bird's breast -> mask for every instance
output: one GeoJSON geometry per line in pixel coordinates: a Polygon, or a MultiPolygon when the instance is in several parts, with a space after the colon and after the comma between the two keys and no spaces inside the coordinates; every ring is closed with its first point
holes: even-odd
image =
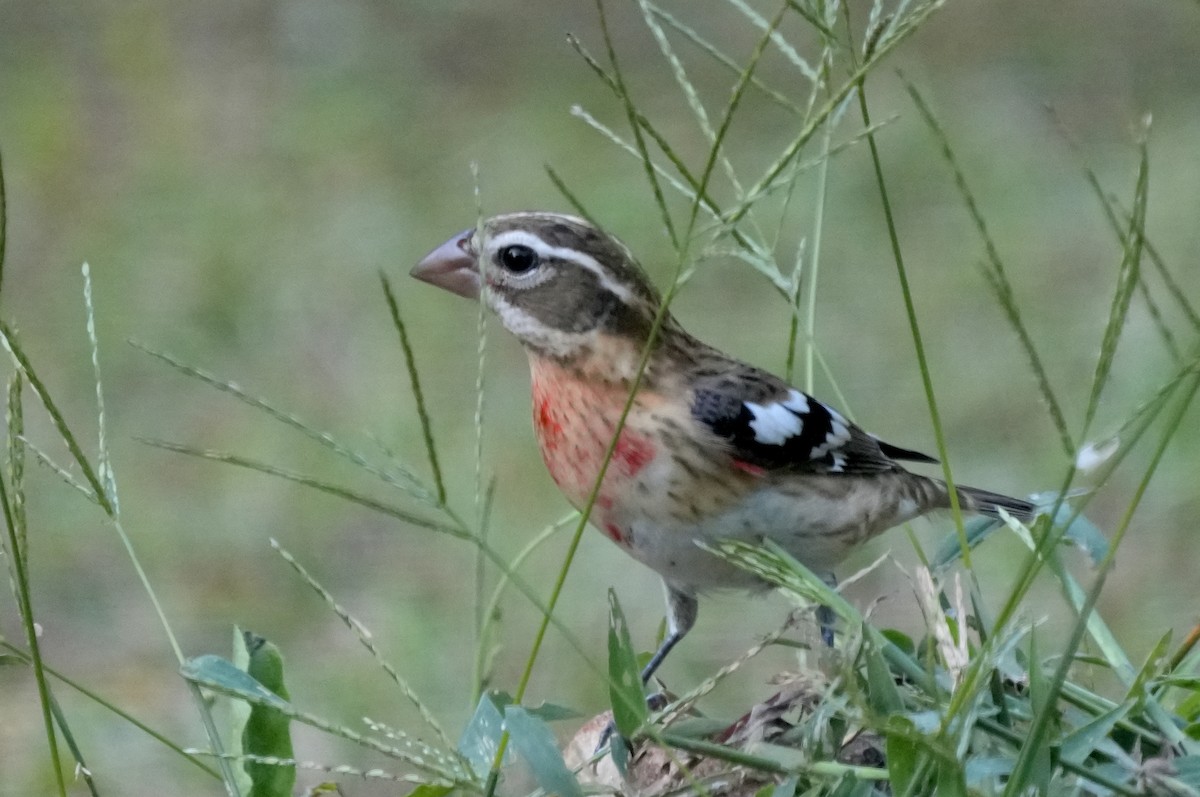
{"type": "MultiPolygon", "coordinates": [[[[627,389],[622,386],[583,379],[558,365],[542,363],[534,365],[532,388],[534,429],[541,454],[554,481],[574,506],[583,508],[594,490],[628,396],[627,389]]],[[[596,520],[602,523],[613,507],[652,465],[659,455],[658,447],[650,435],[638,429],[631,413],[616,442],[594,505],[596,520]]],[[[615,539],[617,530],[605,529],[615,539]]]]}
{"type": "MultiPolygon", "coordinates": [[[[686,528],[735,504],[756,479],[738,471],[721,469],[721,460],[695,438],[687,406],[652,391],[640,391],[629,409],[592,507],[591,523],[640,560],[654,533],[686,536],[686,528]]],[[[551,361],[533,359],[533,422],[541,454],[554,481],[574,507],[583,509],[595,487],[629,395],[628,385],[587,378],[551,361]]]]}

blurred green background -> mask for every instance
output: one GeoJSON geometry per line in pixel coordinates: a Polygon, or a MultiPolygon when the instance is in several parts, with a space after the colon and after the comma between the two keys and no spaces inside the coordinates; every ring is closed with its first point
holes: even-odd
{"type": "MultiPolygon", "coordinates": [[[[111,444],[125,523],[187,654],[227,653],[233,623],[274,639],[287,655],[291,693],[297,705],[354,726],[363,715],[417,731],[414,713],[347,630],[267,545],[276,537],[356,616],[453,733],[469,713],[474,553],[465,546],[274,479],[145,447],[135,436],[160,437],[243,454],[368,489],[368,480],[313,444],[125,345],[133,337],[236,382],[368,451],[374,436],[424,473],[424,454],[401,356],[376,275],[393,277],[425,381],[454,505],[468,518],[474,511],[475,308],[406,277],[420,255],[475,220],[471,162],[477,163],[484,211],[567,207],[542,171],[551,163],[602,222],[629,243],[661,282],[670,254],[638,165],[568,113],[574,103],[623,130],[623,111],[565,42],[569,31],[601,51],[593,5],[555,2],[17,2],[0,3],[0,140],[7,182],[8,250],[1,306],[76,430],[92,439],[96,423],[78,266],[92,264],[111,444]]],[[[927,93],[958,149],[1075,429],[1079,427],[1121,253],[1079,168],[1083,160],[1127,203],[1132,195],[1137,121],[1153,113],[1148,234],[1194,302],[1200,301],[1200,6],[1185,2],[952,2],[878,71],[869,89],[876,121],[899,114],[880,139],[957,478],[1016,494],[1055,487],[1066,463],[1022,356],[979,272],[980,247],[938,153],[890,68],[899,67],[927,93]],[[1043,108],[1052,105],[1080,142],[1074,154],[1043,108]]],[[[203,745],[202,730],[161,630],[111,527],[46,468],[32,468],[29,502],[33,597],[47,661],[185,744],[203,745]]],[[[934,442],[864,147],[856,147],[832,162],[823,244],[818,339],[857,420],[889,441],[930,451],[934,442]]],[[[1100,609],[1135,655],[1143,655],[1166,628],[1189,629],[1200,612],[1200,472],[1193,410],[1145,497],[1100,609]]],[[[519,346],[494,327],[487,360],[485,472],[497,476],[494,543],[506,553],[567,510],[541,466],[529,429],[526,367],[519,346]]],[[[773,370],[783,368],[788,310],[762,279],[734,262],[710,262],[681,296],[675,314],[699,336],[773,370]]],[[[221,786],[63,686],[56,691],[105,794],[219,794],[221,786]]],[[[589,532],[561,608],[595,658],[604,656],[605,588],[616,586],[641,646],[650,648],[662,608],[657,578],[589,532]]],[[[698,627],[662,672],[671,686],[685,690],[782,621],[782,600],[728,595],[705,601],[698,627]]],[[[0,667],[0,795],[42,794],[51,786],[35,686],[25,667],[0,667]]],[[[635,94],[694,158],[702,142],[633,3],[613,3],[610,22],[635,94]]],[[[1141,299],[1137,298],[1095,430],[1112,431],[1172,370],[1141,299]]],[[[605,692],[552,632],[530,695],[600,711],[605,692]]],[[[732,130],[747,176],[757,173],[796,126],[759,100],[732,130]]],[[[512,689],[535,628],[536,614],[515,596],[505,603],[494,685],[512,689]]],[[[862,605],[884,595],[878,619],[913,631],[918,622],[907,581],[889,564],[850,590],[862,605]]],[[[676,3],[676,12],[741,58],[756,37],[722,2],[676,3]]],[[[770,692],[763,678],[796,662],[775,650],[735,677],[707,705],[729,714],[770,692]]],[[[1128,503],[1149,454],[1139,449],[1088,512],[1108,532],[1128,503]]],[[[330,764],[384,765],[379,759],[300,727],[297,754],[330,764]]],[[[994,539],[977,555],[989,594],[1001,595],[1021,548],[1013,539],[994,539]]],[[[678,40],[715,115],[728,97],[729,78],[678,40]]],[[[525,577],[546,595],[567,539],[561,535],[525,567],[525,577]]],[[[903,532],[891,532],[841,568],[848,575],[890,548],[907,564],[914,560],[903,532]]],[[[804,80],[775,54],[763,64],[764,79],[798,97],[804,80]]],[[[41,415],[29,409],[30,436],[61,462],[67,457],[41,415]]],[[[1029,611],[1060,628],[1067,613],[1050,585],[1029,611]]],[[[8,592],[0,600],[0,633],[15,643],[24,638],[8,592]]],[[[394,794],[397,786],[347,782],[347,794],[394,794]]],[[[1168,322],[1188,345],[1196,338],[1164,300],[1168,322]]],[[[938,540],[946,520],[916,524],[922,540],[938,540]]]]}

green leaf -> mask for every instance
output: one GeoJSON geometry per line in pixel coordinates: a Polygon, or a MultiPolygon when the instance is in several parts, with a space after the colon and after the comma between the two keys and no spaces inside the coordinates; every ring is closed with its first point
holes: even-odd
{"type": "Polygon", "coordinates": [[[937,797],[967,797],[968,793],[962,766],[957,760],[940,758],[938,766],[937,797]]]}
{"type": "Polygon", "coordinates": [[[904,710],[903,699],[896,685],[894,677],[878,646],[873,643],[864,628],[863,637],[866,642],[863,649],[866,666],[868,693],[868,700],[871,708],[880,714],[886,716],[904,710]]]}
{"type": "MultiPolygon", "coordinates": [[[[878,794],[871,781],[861,781],[852,774],[848,774],[840,779],[832,791],[827,792],[828,797],[872,797],[878,794]]],[[[810,791],[805,794],[821,794],[823,791],[810,791]]]]}
{"type": "Polygon", "coordinates": [[[1192,755],[1176,758],[1172,763],[1178,780],[1186,784],[1193,789],[1200,789],[1200,756],[1192,755]]]}
{"type": "MultiPolygon", "coordinates": [[[[290,719],[275,708],[257,704],[252,707],[242,735],[243,752],[248,755],[267,758],[292,759],[294,755],[289,726],[290,719]]],[[[278,647],[264,638],[244,631],[245,648],[249,655],[247,673],[264,687],[285,700],[289,699],[283,676],[283,661],[278,647]]],[[[246,761],[244,767],[253,785],[248,797],[289,797],[295,782],[295,765],[281,765],[255,761],[246,761]]]]}
{"type": "Polygon", "coordinates": [[[449,794],[454,790],[453,786],[430,784],[420,784],[410,792],[407,797],[444,797],[449,794]]]}
{"type": "Polygon", "coordinates": [[[610,697],[616,729],[624,738],[631,738],[647,719],[648,711],[641,680],[626,621],[614,591],[610,588],[608,594],[610,610],[608,643],[609,659],[610,697]]]}
{"type": "Polygon", "coordinates": [[[1029,651],[1029,689],[1031,708],[1034,714],[1036,731],[1026,736],[1014,766],[1013,775],[1006,785],[1005,795],[1023,794],[1031,789],[1040,794],[1047,794],[1053,770],[1050,753],[1053,730],[1058,724],[1052,716],[1047,722],[1036,722],[1037,718],[1047,712],[1055,712],[1056,708],[1052,701],[1051,686],[1043,672],[1037,648],[1036,632],[1031,632],[1029,651]]]}
{"type": "Polygon", "coordinates": [[[1098,566],[1108,553],[1108,541],[1099,528],[1081,513],[1076,515],[1071,519],[1076,510],[1063,503],[1059,508],[1055,521],[1056,526],[1070,521],[1063,533],[1065,539],[1076,545],[1087,554],[1093,566],[1098,566]]]}
{"type": "Polygon", "coordinates": [[[1065,761],[1081,764],[1087,759],[1100,743],[1108,737],[1114,726],[1128,714],[1135,705],[1135,701],[1128,701],[1096,717],[1067,735],[1061,743],[1060,758],[1065,761]]]}
{"type": "Polygon", "coordinates": [[[916,646],[911,637],[896,629],[881,629],[880,634],[902,652],[910,656],[916,655],[916,646]]]}
{"type": "Polygon", "coordinates": [[[500,738],[504,728],[504,708],[512,702],[508,695],[501,693],[487,693],[482,695],[473,716],[461,735],[458,745],[458,750],[466,759],[479,777],[486,778],[491,768],[498,750],[500,738]]]}
{"type": "MultiPolygon", "coordinates": [[[[930,562],[931,569],[937,571],[959,560],[962,555],[962,548],[957,531],[952,531],[944,536],[938,545],[930,562]]],[[[979,517],[964,523],[964,529],[968,546],[971,550],[996,530],[1004,526],[1003,522],[995,518],[979,517]]]]}
{"type": "Polygon", "coordinates": [[[508,706],[505,711],[505,723],[513,746],[529,766],[537,782],[546,793],[563,797],[582,797],[582,790],[563,760],[555,739],[547,724],[519,706],[508,706]]]}
{"type": "Polygon", "coordinates": [[[919,746],[914,740],[916,729],[909,720],[893,716],[887,724],[886,745],[886,761],[893,792],[897,794],[914,794],[915,781],[919,758],[919,746]]]}
{"type": "Polygon", "coordinates": [[[536,706],[523,708],[526,712],[546,722],[550,722],[577,719],[583,716],[580,712],[569,707],[547,702],[544,702],[536,706]]]}
{"type": "Polygon", "coordinates": [[[289,703],[265,687],[247,673],[223,657],[211,654],[206,654],[185,661],[179,670],[184,678],[195,683],[223,694],[248,700],[255,704],[264,704],[286,712],[292,711],[289,703]]]}
{"type": "Polygon", "coordinates": [[[1140,704],[1146,698],[1146,685],[1168,662],[1168,650],[1172,637],[1172,633],[1169,629],[1159,640],[1147,657],[1142,667],[1130,685],[1125,700],[1133,700],[1140,704]]]}

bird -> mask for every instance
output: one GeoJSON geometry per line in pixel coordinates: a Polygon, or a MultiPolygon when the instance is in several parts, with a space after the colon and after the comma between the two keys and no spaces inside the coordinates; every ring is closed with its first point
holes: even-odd
{"type": "MultiPolygon", "coordinates": [[[[723,540],[776,544],[814,572],[832,577],[832,569],[858,544],[910,519],[952,506],[945,482],[909,471],[902,463],[936,463],[935,458],[885,442],[860,428],[835,409],[767,371],[726,354],[690,335],[662,305],[662,296],[625,243],[585,219],[553,212],[529,211],[490,216],[430,251],[411,272],[413,277],[465,297],[483,300],[524,347],[530,364],[533,428],[548,473],[571,505],[582,511],[592,501],[590,522],[621,549],[662,577],[667,603],[667,633],[640,675],[645,685],[697,621],[699,594],[721,588],[765,588],[758,577],[714,554],[711,545],[723,540]]],[[[1036,514],[1030,501],[957,484],[958,503],[963,511],[1028,521],[1036,514]]]]}

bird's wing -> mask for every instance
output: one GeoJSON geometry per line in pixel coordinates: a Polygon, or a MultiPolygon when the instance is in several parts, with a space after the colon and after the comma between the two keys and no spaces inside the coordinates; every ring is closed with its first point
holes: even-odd
{"type": "Polygon", "coordinates": [[[691,379],[691,416],[730,447],[730,454],[738,465],[769,470],[789,470],[819,473],[872,473],[897,469],[896,460],[931,462],[935,460],[923,454],[884,443],[856,426],[837,411],[764,371],[729,359],[718,368],[697,368],[691,379]]]}

